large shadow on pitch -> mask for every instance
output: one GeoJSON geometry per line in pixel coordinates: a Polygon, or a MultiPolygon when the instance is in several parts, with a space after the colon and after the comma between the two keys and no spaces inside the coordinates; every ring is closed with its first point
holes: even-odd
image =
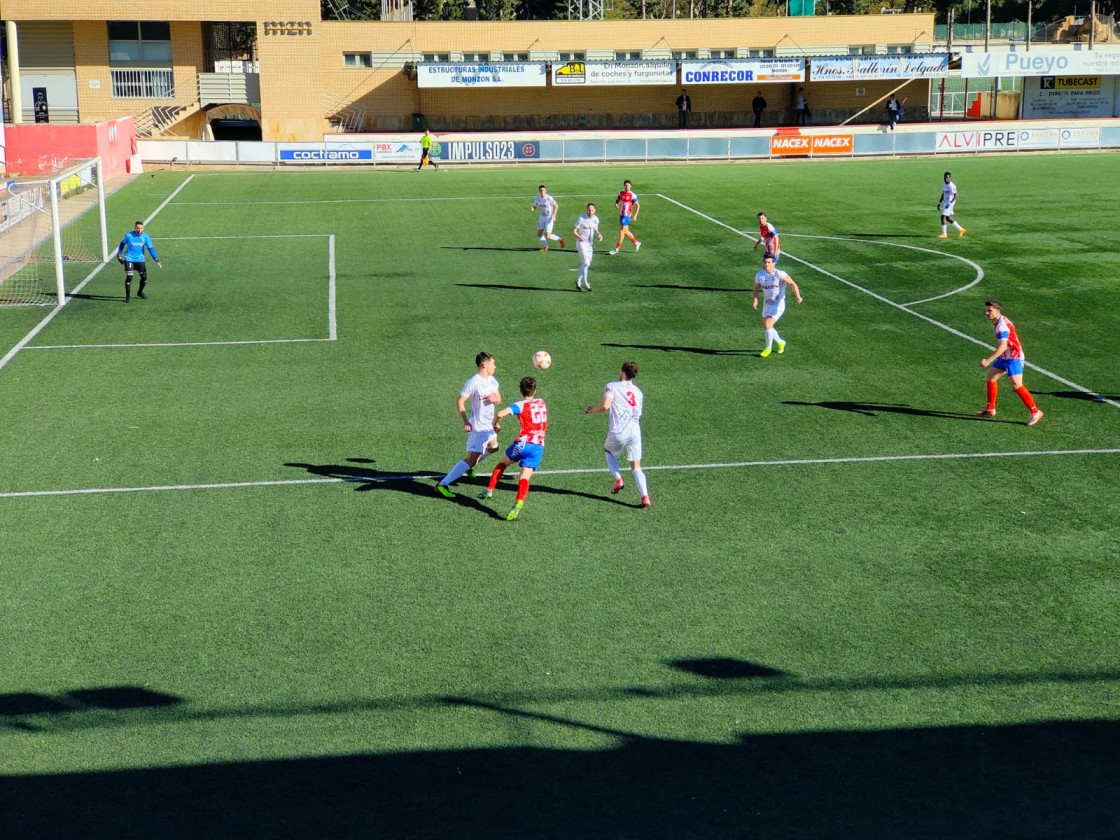
{"type": "Polygon", "coordinates": [[[746,349],[726,349],[665,345],[632,344],[624,343],[612,343],[604,342],[600,346],[616,348],[652,350],[662,352],[677,352],[715,356],[758,356],[760,351],[754,351],[746,349]]]}
{"type": "Polygon", "coordinates": [[[604,746],[597,749],[544,748],[529,745],[388,753],[369,750],[354,755],[227,762],[128,770],[12,776],[0,780],[0,823],[12,838],[80,837],[95,840],[143,838],[275,838],[279,837],[528,840],[660,840],[744,838],[887,838],[891,840],[989,840],[993,838],[1116,838],[1120,799],[1120,724],[1114,721],[1050,721],[1020,725],[905,728],[882,731],[808,731],[773,734],[750,734],[751,712],[745,706],[738,734],[724,744],[648,737],[565,715],[456,697],[446,699],[446,715],[507,721],[510,735],[531,729],[594,732],[604,746]]]}
{"type": "Polygon", "coordinates": [[[1022,425],[1022,421],[1004,420],[988,417],[978,416],[973,413],[959,413],[917,408],[903,404],[888,404],[854,401],[831,401],[809,402],[787,400],[780,403],[784,405],[816,407],[859,414],[870,417],[877,417],[882,414],[898,414],[942,419],[976,421],[988,423],[1006,423],[1022,425]]]}

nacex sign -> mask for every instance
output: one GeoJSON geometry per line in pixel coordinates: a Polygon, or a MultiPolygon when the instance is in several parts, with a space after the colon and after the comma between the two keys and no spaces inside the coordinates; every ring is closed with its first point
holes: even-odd
{"type": "Polygon", "coordinates": [[[854,146],[853,135],[811,135],[777,134],[771,137],[770,146],[770,156],[810,156],[833,155],[852,155],[854,146]]]}

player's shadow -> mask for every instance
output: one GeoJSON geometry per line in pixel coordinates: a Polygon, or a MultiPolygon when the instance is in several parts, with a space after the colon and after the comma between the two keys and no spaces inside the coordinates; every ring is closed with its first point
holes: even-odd
{"type": "Polygon", "coordinates": [[[600,346],[627,349],[633,349],[654,350],[664,352],[678,352],[716,356],[759,356],[761,352],[744,349],[726,349],[665,345],[628,344],[620,343],[610,343],[604,342],[600,346]]]}
{"type": "Polygon", "coordinates": [[[504,284],[468,283],[458,283],[457,286],[469,288],[475,288],[493,290],[509,290],[529,292],[570,293],[580,293],[579,290],[572,288],[540,287],[520,285],[504,284]]]}
{"type": "Polygon", "coordinates": [[[991,423],[999,423],[1020,424],[1015,420],[999,420],[970,413],[959,413],[917,408],[902,404],[887,404],[853,401],[828,401],[810,402],[786,400],[780,404],[794,406],[811,406],[859,414],[864,416],[873,417],[888,413],[944,419],[976,421],[991,423]]]}
{"type": "Polygon", "coordinates": [[[1032,391],[1033,394],[1087,402],[1103,403],[1108,400],[1115,401],[1120,401],[1120,395],[1115,395],[1088,393],[1079,391],[1054,391],[1050,392],[1032,391]]]}
{"type": "MultiPolygon", "coordinates": [[[[503,247],[481,246],[446,246],[439,246],[446,250],[469,251],[487,251],[510,252],[520,253],[535,252],[540,251],[539,247],[503,247]]],[[[562,250],[558,248],[550,248],[550,250],[562,250]]]]}
{"type": "Polygon", "coordinates": [[[108,301],[123,302],[124,299],[122,294],[111,295],[85,294],[81,293],[68,293],[67,297],[74,299],[97,301],[108,301]]]}
{"type": "Polygon", "coordinates": [[[678,284],[663,284],[640,283],[631,285],[635,288],[664,289],[691,291],[714,292],[740,294],[744,294],[748,293],[749,289],[719,287],[697,286],[678,284]]]}
{"type": "Polygon", "coordinates": [[[98,688],[78,689],[52,695],[27,692],[0,694],[0,727],[35,733],[49,729],[49,716],[58,715],[92,717],[99,713],[161,708],[178,705],[183,701],[180,697],[137,686],[113,686],[98,688]]]}

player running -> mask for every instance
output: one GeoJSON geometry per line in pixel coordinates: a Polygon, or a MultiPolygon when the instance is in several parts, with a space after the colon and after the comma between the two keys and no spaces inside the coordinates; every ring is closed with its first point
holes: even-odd
{"type": "Polygon", "coordinates": [[[530,209],[539,213],[537,231],[537,235],[541,245],[540,251],[545,252],[550,250],[549,241],[559,241],[561,249],[565,247],[565,240],[552,232],[559,209],[558,203],[547,191],[546,187],[543,183],[538,189],[538,194],[535,198],[530,209]]]}
{"type": "Polygon", "coordinates": [[[775,267],[773,255],[767,254],[764,258],[762,270],[756,273],[753,290],[752,307],[757,310],[760,292],[763,297],[762,324],[766,341],[765,349],[759,355],[765,359],[772,353],[772,346],[776,341],[778,354],[782,354],[787,344],[773,327],[785,311],[786,286],[791,287],[794,291],[796,300],[799,305],[804,301],[797,285],[787,273],[775,267]]]}
{"type": "Polygon", "coordinates": [[[1010,377],[1016,393],[1030,412],[1027,426],[1034,426],[1045,416],[1037,406],[1030,392],[1023,384],[1023,373],[1025,365],[1025,356],[1014,324],[1003,314],[1001,302],[993,299],[985,302],[985,315],[993,324],[998,345],[994,353],[979,362],[980,367],[988,369],[986,384],[987,402],[985,409],[975,413],[979,416],[994,417],[996,413],[996,403],[998,395],[998,382],[1005,374],[1010,377]]]}
{"type": "Polygon", "coordinates": [[[599,228],[600,219],[597,215],[597,209],[595,203],[589,203],[586,208],[586,213],[580,216],[573,230],[577,240],[577,249],[580,259],[580,266],[576,282],[577,291],[584,289],[592,291],[589,279],[589,271],[594,252],[593,237],[597,237],[599,243],[604,240],[599,228]]]}
{"type": "Polygon", "coordinates": [[[628,239],[634,244],[636,253],[640,248],[642,243],[632,234],[629,228],[630,224],[637,220],[640,209],[638,197],[632,190],[632,182],[625,180],[623,189],[616,198],[615,205],[619,212],[620,229],[616,245],[609,253],[614,256],[620,252],[624,239],[628,239]]]}
{"type": "Polygon", "coordinates": [[[947,227],[951,223],[958,232],[958,237],[963,237],[967,230],[954,220],[955,203],[958,197],[957,189],[951,178],[951,172],[945,172],[942,193],[938,203],[938,208],[941,214],[941,232],[937,238],[944,239],[948,238],[947,227]]]}
{"type": "Polygon", "coordinates": [[[479,495],[480,500],[491,498],[494,490],[506,468],[516,461],[521,466],[515,503],[505,518],[508,522],[516,520],[523,507],[524,501],[529,491],[529,484],[534,471],[539,467],[543,454],[548,421],[546,403],[536,396],[537,382],[534,377],[528,376],[520,380],[519,389],[523,399],[497,412],[497,421],[507,416],[514,415],[520,419],[520,432],[493,470],[486,490],[479,495]]]}
{"type": "Polygon", "coordinates": [[[497,433],[498,429],[494,423],[495,405],[501,402],[498,380],[494,376],[496,369],[496,361],[492,354],[481,350],[476,356],[477,373],[464,384],[456,400],[457,410],[465,432],[467,432],[466,457],[458,462],[436,487],[437,492],[449,499],[456,496],[449,486],[464,475],[473,472],[474,467],[490,453],[498,450],[497,433]],[[466,409],[468,401],[472,409],[469,418],[466,409]]]}
{"type": "Polygon", "coordinates": [[[776,265],[780,258],[780,238],[774,226],[769,222],[766,213],[761,212],[757,214],[760,234],[752,251],[757,252],[759,245],[764,245],[764,256],[772,256],[776,265]]]}
{"type": "Polygon", "coordinates": [[[606,384],[603,399],[596,405],[585,408],[585,415],[609,411],[609,426],[604,448],[607,466],[616,480],[610,492],[617,495],[624,487],[617,456],[625,449],[637,486],[642,509],[651,507],[646,477],[641,467],[642,449],[642,439],[640,421],[643,411],[644,396],[640,388],[633,382],[640,370],[636,362],[626,360],[621,367],[619,380],[606,384]]]}
{"type": "Polygon", "coordinates": [[[139,286],[136,295],[143,300],[147,298],[144,290],[147,283],[147,271],[145,257],[145,249],[149,253],[158,267],[162,270],[162,264],[154,248],[153,242],[149,234],[145,232],[145,225],[143,221],[136,221],[133,230],[125,233],[118,246],[117,261],[125,266],[125,292],[124,303],[131,302],[131,284],[134,271],[139,275],[139,286]]]}

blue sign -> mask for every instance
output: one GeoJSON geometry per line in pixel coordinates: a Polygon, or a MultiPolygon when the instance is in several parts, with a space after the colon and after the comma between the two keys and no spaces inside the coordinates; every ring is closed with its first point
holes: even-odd
{"type": "Polygon", "coordinates": [[[279,160],[286,161],[314,163],[335,162],[343,163],[373,161],[374,156],[372,148],[361,149],[309,148],[289,148],[279,147],[279,160]]]}
{"type": "Polygon", "coordinates": [[[539,141],[490,140],[486,141],[451,141],[442,143],[438,156],[441,161],[509,161],[523,159],[540,159],[539,141]]]}

